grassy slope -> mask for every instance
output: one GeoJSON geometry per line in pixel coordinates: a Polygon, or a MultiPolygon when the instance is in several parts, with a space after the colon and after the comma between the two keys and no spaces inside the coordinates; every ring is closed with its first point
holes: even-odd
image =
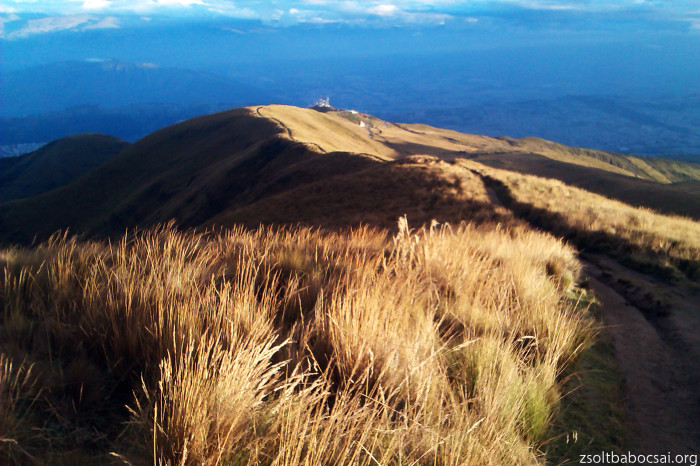
{"type": "Polygon", "coordinates": [[[497,191],[508,207],[525,219],[557,235],[570,239],[581,248],[603,251],[640,270],[657,272],[669,279],[679,279],[686,278],[700,282],[700,223],[684,217],[662,215],[647,209],[641,209],[567,185],[557,180],[547,179],[490,168],[472,161],[461,160],[460,164],[482,174],[497,191]]]}
{"type": "MultiPolygon", "coordinates": [[[[232,111],[188,121],[150,135],[98,170],[99,176],[87,178],[48,195],[0,207],[8,227],[23,219],[46,235],[64,223],[82,231],[116,233],[126,226],[146,226],[174,217],[183,225],[291,223],[338,227],[367,223],[389,229],[404,212],[414,224],[467,219],[485,223],[481,230],[422,232],[418,240],[404,229],[394,240],[361,231],[339,235],[297,229],[285,236],[238,232],[204,237],[155,232],[109,252],[105,244],[48,245],[38,250],[6,250],[1,257],[9,271],[2,297],[17,308],[3,325],[4,352],[13,354],[13,375],[25,355],[35,356],[33,331],[51,329],[52,343],[65,350],[98,346],[100,351],[85,351],[85,366],[103,379],[127,384],[106,403],[99,384],[78,393],[62,392],[63,377],[80,377],[49,360],[36,361],[48,391],[36,412],[75,424],[63,445],[48,431],[27,440],[32,451],[42,451],[42,437],[57,446],[49,455],[69,450],[90,456],[100,441],[130,458],[165,459],[213,463],[220,451],[235,463],[308,460],[311,465],[332,459],[372,464],[370,455],[382,455],[383,462],[504,463],[539,461],[538,448],[566,460],[568,447],[547,445],[547,435],[567,435],[579,422],[568,408],[556,409],[561,387],[556,376],[568,354],[562,351],[554,365],[540,365],[552,338],[538,338],[550,327],[585,337],[587,322],[570,322],[567,297],[557,285],[569,286],[578,267],[551,237],[534,233],[493,202],[474,169],[506,183],[518,202],[535,207],[522,215],[547,211],[550,230],[583,241],[622,239],[608,247],[656,261],[692,276],[688,263],[697,260],[697,223],[636,209],[554,181],[496,170],[472,161],[454,161],[458,155],[511,163],[514,170],[547,168],[553,177],[581,175],[605,189],[600,180],[635,180],[619,170],[654,178],[654,171],[633,164],[606,170],[599,157],[583,154],[573,175],[571,163],[554,160],[552,146],[538,149],[526,141],[518,153],[510,141],[462,134],[418,125],[391,125],[363,115],[371,125],[365,129],[346,115],[273,106],[232,111]],[[292,343],[271,360],[316,361],[323,375],[304,373],[310,392],[286,391],[290,378],[247,392],[222,372],[204,370],[215,353],[216,364],[250,363],[240,377],[271,375],[269,340],[240,340],[240,329],[260,328],[263,336],[290,336],[292,343]],[[172,336],[187,334],[204,343],[194,360],[172,336]],[[253,408],[240,414],[233,405],[221,410],[220,399],[249,399],[253,408]],[[421,381],[403,376],[402,367],[429,367],[421,381]],[[338,390],[353,379],[363,381],[365,392],[338,390]],[[144,361],[124,378],[120,360],[144,361]],[[453,354],[446,345],[454,334],[465,346],[453,354]],[[282,284],[265,282],[266,267],[272,267],[282,284]],[[241,286],[258,298],[238,305],[241,286]],[[109,427],[130,419],[128,436],[109,427]],[[34,268],[47,259],[51,272],[41,276],[34,268]],[[22,299],[32,299],[32,315],[23,315],[22,299]],[[336,275],[346,270],[368,271],[364,277],[336,275]],[[72,301],[91,312],[71,315],[72,301]],[[337,410],[316,418],[322,406],[337,406],[337,410]],[[85,431],[97,435],[84,451],[85,431]],[[552,415],[557,419],[555,433],[546,430],[552,415]],[[416,152],[444,157],[402,157],[416,152]],[[254,437],[240,425],[256,424],[254,437]],[[236,433],[220,443],[222,429],[236,433]],[[116,410],[131,402],[133,414],[116,410]],[[201,414],[196,423],[186,422],[194,411],[201,414]],[[187,452],[170,447],[188,441],[187,452]],[[535,149],[549,153],[548,157],[530,155],[535,149]],[[344,365],[328,370],[331,360],[344,365]],[[56,211],[66,220],[51,220],[56,211]],[[140,404],[133,404],[136,385],[140,404]],[[386,277],[376,271],[388,265],[386,277]]],[[[685,169],[692,173],[675,186],[693,191],[692,166],[658,170],[670,181],[685,169]]],[[[600,349],[578,364],[609,365],[611,355],[600,349]]],[[[34,392],[10,386],[22,414],[34,392]]],[[[10,416],[3,420],[21,437],[25,423],[10,416]]],[[[587,406],[603,396],[586,391],[579,400],[587,406]]],[[[606,399],[601,412],[614,411],[616,400],[606,399]]],[[[590,436],[597,428],[602,414],[590,425],[590,436]]],[[[606,378],[599,386],[617,385],[606,378]]]]}
{"type": "MultiPolygon", "coordinates": [[[[310,185],[327,183],[326,190],[332,190],[331,177],[342,176],[346,185],[357,186],[361,181],[351,181],[353,172],[416,153],[434,155],[449,160],[459,156],[484,157],[508,161],[512,169],[524,171],[532,169],[533,156],[523,156],[539,149],[550,163],[544,175],[576,182],[584,188],[660,210],[694,216],[698,215],[692,178],[694,167],[689,164],[672,163],[664,165],[663,172],[667,179],[683,178],[687,181],[673,185],[645,182],[618,173],[627,173],[646,178],[659,178],[657,171],[642,168],[621,156],[569,148],[538,140],[508,140],[469,135],[420,125],[393,125],[370,116],[319,112],[287,106],[269,106],[235,110],[193,119],[156,132],[133,145],[88,176],[72,184],[33,198],[0,204],[0,229],[4,240],[27,242],[34,237],[45,238],[56,230],[67,228],[86,233],[118,234],[128,227],[151,225],[174,218],[180,224],[190,226],[211,223],[213,219],[245,220],[256,221],[251,205],[274,210],[274,205],[262,199],[292,190],[299,202],[309,204],[310,185]],[[589,174],[583,178],[572,177],[571,161],[582,167],[587,164],[597,168],[576,168],[589,174]],[[363,128],[357,123],[360,119],[369,125],[363,128]],[[641,195],[645,190],[654,191],[653,195],[641,195]],[[557,157],[567,162],[553,162],[557,157]]],[[[408,205],[422,219],[436,199],[408,205]]],[[[354,192],[370,201],[377,200],[365,192],[354,192]]],[[[386,200],[392,194],[385,190],[382,196],[386,200]]],[[[425,170],[432,171],[433,167],[425,163],[425,170]]],[[[388,177],[392,169],[384,167],[388,177]]]]}
{"type": "Polygon", "coordinates": [[[574,148],[537,138],[528,137],[521,139],[503,138],[521,152],[527,152],[539,154],[557,161],[604,170],[613,173],[634,177],[639,177],[664,183],[671,182],[649,164],[641,163],[642,159],[632,158],[641,162],[633,163],[628,156],[586,149],[574,148]]]}
{"type": "Polygon", "coordinates": [[[392,124],[369,115],[338,112],[320,113],[314,110],[278,105],[257,108],[259,114],[282,123],[288,128],[292,138],[299,141],[312,143],[325,151],[344,151],[370,153],[384,158],[395,159],[405,155],[420,154],[443,156],[453,156],[457,153],[522,154],[537,154],[555,161],[596,169],[629,177],[667,184],[691,180],[700,180],[700,165],[655,158],[642,158],[593,150],[570,147],[537,138],[496,138],[468,134],[417,124],[392,124]],[[366,122],[366,127],[359,126],[360,121],[366,122]]]}
{"type": "Polygon", "coordinates": [[[654,158],[643,158],[570,147],[535,138],[511,139],[471,135],[422,125],[391,124],[367,115],[354,115],[335,112],[320,114],[312,110],[283,106],[269,106],[262,109],[262,114],[285,123],[294,139],[316,143],[324,150],[340,150],[357,151],[394,159],[413,154],[426,154],[448,159],[464,156],[501,168],[558,179],[590,191],[634,205],[652,208],[661,212],[700,218],[700,204],[696,196],[700,182],[700,165],[654,158]],[[358,125],[360,120],[370,125],[364,129],[358,125]]]}
{"type": "Polygon", "coordinates": [[[320,154],[303,145],[282,137],[283,129],[275,122],[255,116],[251,110],[241,109],[198,118],[161,130],[139,141],[86,177],[70,185],[34,198],[0,205],[0,221],[5,239],[16,241],[28,241],[35,235],[45,238],[56,230],[68,227],[81,232],[120,233],[127,227],[145,226],[173,218],[185,225],[199,224],[235,202],[245,203],[311,179],[332,176],[334,171],[341,168],[347,173],[373,163],[371,157],[348,154],[320,154]]]}
{"type": "Polygon", "coordinates": [[[370,225],[393,229],[398,216],[406,215],[411,222],[417,224],[429,224],[432,219],[456,223],[464,219],[483,221],[489,220],[506,222],[503,211],[491,203],[480,179],[468,170],[433,158],[423,157],[414,157],[399,161],[381,164],[374,164],[363,170],[326,179],[322,179],[276,195],[263,198],[251,204],[228,210],[207,222],[212,225],[229,225],[240,223],[255,227],[258,223],[269,224],[289,224],[322,225],[327,227],[340,228],[348,226],[370,225]]]}
{"type": "MultiPolygon", "coordinates": [[[[191,120],[159,131],[135,144],[87,178],[45,195],[0,206],[0,223],[4,223],[3,235],[6,240],[29,241],[36,235],[43,239],[58,229],[69,227],[79,232],[117,234],[127,227],[146,226],[174,218],[181,224],[193,226],[225,218],[241,219],[242,211],[256,212],[247,218],[252,222],[264,220],[252,206],[268,205],[270,211],[285,212],[294,210],[277,209],[263,198],[276,195],[282,200],[302,196],[301,203],[312,204],[314,186],[320,183],[329,194],[334,191],[334,176],[344,177],[345,186],[355,186],[353,194],[346,196],[336,189],[334,194],[340,203],[353,199],[368,206],[378,206],[376,193],[356,188],[362,185],[362,177],[369,176],[376,184],[392,178],[392,171],[406,172],[388,165],[375,174],[367,171],[356,180],[351,179],[354,172],[376,166],[382,161],[408,154],[407,148],[397,150],[389,146],[403,140],[415,145],[423,136],[395,127],[385,130],[385,136],[370,139],[367,132],[343,117],[290,107],[274,106],[260,109],[241,109],[191,120]],[[332,151],[340,148],[372,154],[360,155],[332,151]],[[282,195],[288,191],[295,191],[290,196],[282,195]]],[[[427,218],[439,195],[429,192],[435,183],[454,184],[455,189],[473,189],[459,186],[458,177],[445,175],[438,169],[433,178],[421,176],[420,172],[432,172],[434,167],[430,163],[414,169],[411,182],[394,184],[395,190],[383,188],[382,199],[388,199],[393,195],[414,196],[402,204],[410,207],[411,217],[427,218]],[[422,185],[418,203],[412,188],[414,182],[422,185]]],[[[465,147],[445,138],[432,137],[429,143],[434,145],[431,152],[440,153],[465,147]]],[[[390,217],[382,216],[383,222],[393,222],[403,212],[393,211],[390,217]]],[[[332,210],[323,215],[332,217],[332,210]]]]}
{"type": "Polygon", "coordinates": [[[0,165],[0,202],[29,197],[37,195],[67,184],[96,168],[126,148],[129,144],[114,137],[98,134],[82,134],[64,138],[50,143],[31,153],[5,160],[0,165]]]}
{"type": "Polygon", "coordinates": [[[628,157],[630,161],[636,164],[645,164],[650,166],[664,177],[673,183],[688,181],[696,181],[700,180],[700,164],[694,163],[682,162],[661,158],[648,158],[628,157]]]}
{"type": "Polygon", "coordinates": [[[203,236],[164,230],[148,231],[110,244],[57,240],[32,249],[0,249],[0,337],[0,463],[103,464],[122,458],[133,464],[308,464],[490,464],[539,464],[561,393],[557,374],[591,342],[590,318],[566,296],[580,268],[573,250],[554,237],[520,227],[494,229],[469,226],[410,231],[404,221],[395,236],[364,229],[338,234],[316,229],[230,231],[203,236]]]}
{"type": "Polygon", "coordinates": [[[557,179],[563,182],[634,206],[651,208],[663,213],[682,215],[700,220],[700,204],[698,198],[700,182],[693,181],[665,184],[639,178],[635,178],[596,168],[581,166],[573,167],[569,164],[536,154],[519,153],[509,154],[480,154],[473,157],[474,160],[491,167],[548,178],[557,179]]]}
{"type": "Polygon", "coordinates": [[[665,184],[691,180],[700,180],[700,164],[688,163],[656,158],[645,158],[572,147],[536,138],[495,138],[469,134],[417,124],[391,124],[369,115],[354,115],[338,112],[319,114],[313,110],[277,105],[262,108],[261,114],[284,122],[292,131],[292,136],[297,140],[317,143],[326,150],[341,150],[370,153],[392,158],[410,154],[447,155],[453,152],[480,153],[526,153],[537,154],[557,161],[665,184]],[[358,121],[363,121],[370,126],[364,129],[359,126],[358,121]]]}

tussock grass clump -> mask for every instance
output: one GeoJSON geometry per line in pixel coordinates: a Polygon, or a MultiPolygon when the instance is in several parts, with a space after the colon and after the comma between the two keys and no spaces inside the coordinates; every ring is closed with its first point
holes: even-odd
{"type": "Polygon", "coordinates": [[[3,449],[4,456],[14,462],[19,462],[28,456],[22,445],[30,440],[32,433],[28,430],[29,424],[25,419],[27,409],[31,407],[34,401],[39,394],[33,377],[31,373],[32,368],[23,363],[15,364],[7,355],[0,353],[0,445],[3,449]]]}
{"type": "Polygon", "coordinates": [[[573,250],[553,237],[517,227],[438,226],[412,232],[403,218],[396,236],[367,228],[338,233],[307,229],[244,229],[198,234],[163,227],[124,237],[117,242],[83,242],[61,235],[33,249],[8,249],[0,252],[3,270],[0,300],[0,454],[5,462],[127,462],[133,464],[522,464],[542,462],[548,427],[560,400],[559,373],[591,341],[590,321],[566,297],[580,270],[573,250]]]}

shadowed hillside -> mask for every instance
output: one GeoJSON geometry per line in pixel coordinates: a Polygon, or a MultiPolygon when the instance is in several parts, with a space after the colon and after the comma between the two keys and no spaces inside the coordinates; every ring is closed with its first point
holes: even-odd
{"type": "Polygon", "coordinates": [[[5,236],[22,242],[34,234],[46,237],[58,229],[66,228],[89,233],[121,233],[126,227],[147,226],[172,218],[185,225],[200,224],[235,201],[250,202],[262,193],[272,193],[289,183],[295,184],[311,177],[324,177],[342,165],[346,173],[372,162],[369,157],[341,154],[324,157],[324,161],[332,161],[324,173],[324,163],[317,163],[321,156],[304,145],[280,136],[283,130],[276,122],[256,117],[250,109],[241,109],[194,119],[159,131],[137,142],[87,177],[56,191],[20,202],[7,203],[1,206],[5,236]]]}
{"type": "Polygon", "coordinates": [[[571,148],[535,139],[512,140],[470,135],[419,125],[390,124],[368,115],[340,111],[323,113],[308,109],[275,105],[239,109],[192,119],[156,132],[134,144],[83,179],[38,197],[0,204],[0,223],[3,240],[26,242],[66,228],[91,235],[119,235],[125,228],[146,227],[172,219],[184,226],[301,222],[340,226],[355,225],[362,222],[386,226],[394,223],[397,212],[390,205],[403,206],[410,219],[426,223],[438,210],[451,219],[461,219],[483,200],[471,194],[482,190],[461,167],[446,168],[445,163],[460,157],[474,158],[493,165],[564,180],[606,196],[671,213],[700,217],[700,208],[693,195],[697,166],[678,162],[656,165],[658,161],[571,148]],[[432,155],[447,162],[423,157],[408,163],[400,161],[414,154],[432,155]]]}
{"type": "Polygon", "coordinates": [[[107,135],[95,134],[82,134],[64,138],[50,143],[31,153],[19,156],[0,159],[0,202],[30,197],[40,194],[70,183],[94,169],[120,152],[127,147],[128,143],[107,135]]]}
{"type": "MultiPolygon", "coordinates": [[[[443,170],[446,164],[433,159],[381,163],[408,154],[406,148],[399,152],[388,145],[387,139],[396,140],[405,133],[410,141],[416,135],[397,127],[380,142],[362,135],[359,127],[343,117],[290,107],[268,107],[261,109],[240,109],[198,118],[161,130],[134,144],[87,177],[71,185],[35,198],[2,204],[0,210],[4,239],[22,242],[38,237],[45,238],[57,230],[66,228],[90,234],[120,234],[125,228],[144,227],[172,219],[182,226],[196,226],[221,221],[242,221],[249,224],[276,222],[322,221],[341,226],[370,222],[383,225],[394,224],[397,213],[391,206],[409,206],[408,217],[430,222],[435,206],[444,202],[451,219],[460,220],[460,211],[449,207],[462,202],[484,201],[485,197],[474,197],[469,194],[483,189],[480,182],[464,169],[443,170]],[[377,195],[384,199],[394,198],[396,202],[377,203],[377,195]],[[346,147],[361,153],[331,152],[346,147]],[[314,128],[320,136],[317,142],[310,142],[314,128]],[[341,214],[336,208],[341,204],[350,209],[341,214]],[[296,199],[288,210],[279,207],[296,199]],[[359,207],[350,213],[355,203],[359,207]]],[[[453,142],[438,140],[432,152],[440,152],[457,147],[453,142]]]]}
{"type": "Polygon", "coordinates": [[[481,180],[467,169],[432,157],[416,156],[392,162],[372,165],[367,168],[348,174],[340,174],[330,179],[321,179],[275,195],[263,198],[249,205],[228,209],[207,222],[212,225],[244,224],[250,226],[260,224],[301,224],[340,228],[349,226],[370,225],[390,229],[394,229],[396,213],[406,214],[409,219],[417,224],[430,224],[431,220],[438,219],[442,222],[458,223],[463,220],[483,222],[492,221],[511,222],[497,206],[492,204],[481,180]]]}

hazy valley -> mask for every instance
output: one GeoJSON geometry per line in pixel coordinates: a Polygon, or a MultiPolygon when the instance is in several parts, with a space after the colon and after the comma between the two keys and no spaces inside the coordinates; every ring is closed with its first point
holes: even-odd
{"type": "MultiPolygon", "coordinates": [[[[509,78],[501,74],[503,64],[491,65],[487,54],[469,55],[439,54],[429,59],[395,56],[382,59],[358,58],[314,60],[278,64],[265,62],[200,70],[166,67],[151,63],[136,63],[111,60],[62,62],[3,72],[4,103],[0,117],[0,145],[5,153],[12,154],[23,144],[45,143],[61,137],[84,132],[107,133],[132,142],[160,128],[192,117],[243,105],[278,103],[310,107],[319,97],[330,96],[332,104],[369,113],[389,121],[426,124],[470,133],[514,137],[539,137],[564,144],[635,155],[656,156],[699,162],[700,138],[696,129],[700,123],[700,99],[697,94],[674,91],[641,91],[636,89],[617,95],[584,88],[582,83],[572,80],[568,86],[555,86],[538,74],[520,78],[509,78]]],[[[521,64],[514,59],[511,67],[521,64]]]]}

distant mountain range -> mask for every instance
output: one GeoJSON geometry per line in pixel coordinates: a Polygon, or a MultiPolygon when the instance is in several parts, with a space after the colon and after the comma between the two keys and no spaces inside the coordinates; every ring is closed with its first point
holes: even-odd
{"type": "Polygon", "coordinates": [[[0,141],[7,152],[16,154],[24,152],[23,148],[32,144],[40,144],[74,134],[87,132],[111,134],[118,138],[133,142],[156,130],[186,119],[223,110],[231,107],[227,105],[216,105],[198,104],[188,105],[166,104],[133,104],[133,105],[110,108],[105,108],[94,105],[71,107],[62,111],[46,114],[17,117],[0,118],[0,141]]]}
{"type": "Polygon", "coordinates": [[[134,141],[162,127],[196,116],[238,106],[265,103],[271,99],[264,90],[246,83],[205,73],[172,68],[163,68],[147,63],[131,63],[109,60],[105,61],[74,61],[57,63],[2,73],[0,77],[3,104],[0,108],[0,144],[3,154],[10,155],[23,152],[27,144],[41,144],[76,133],[106,133],[125,140],[134,141]]]}

